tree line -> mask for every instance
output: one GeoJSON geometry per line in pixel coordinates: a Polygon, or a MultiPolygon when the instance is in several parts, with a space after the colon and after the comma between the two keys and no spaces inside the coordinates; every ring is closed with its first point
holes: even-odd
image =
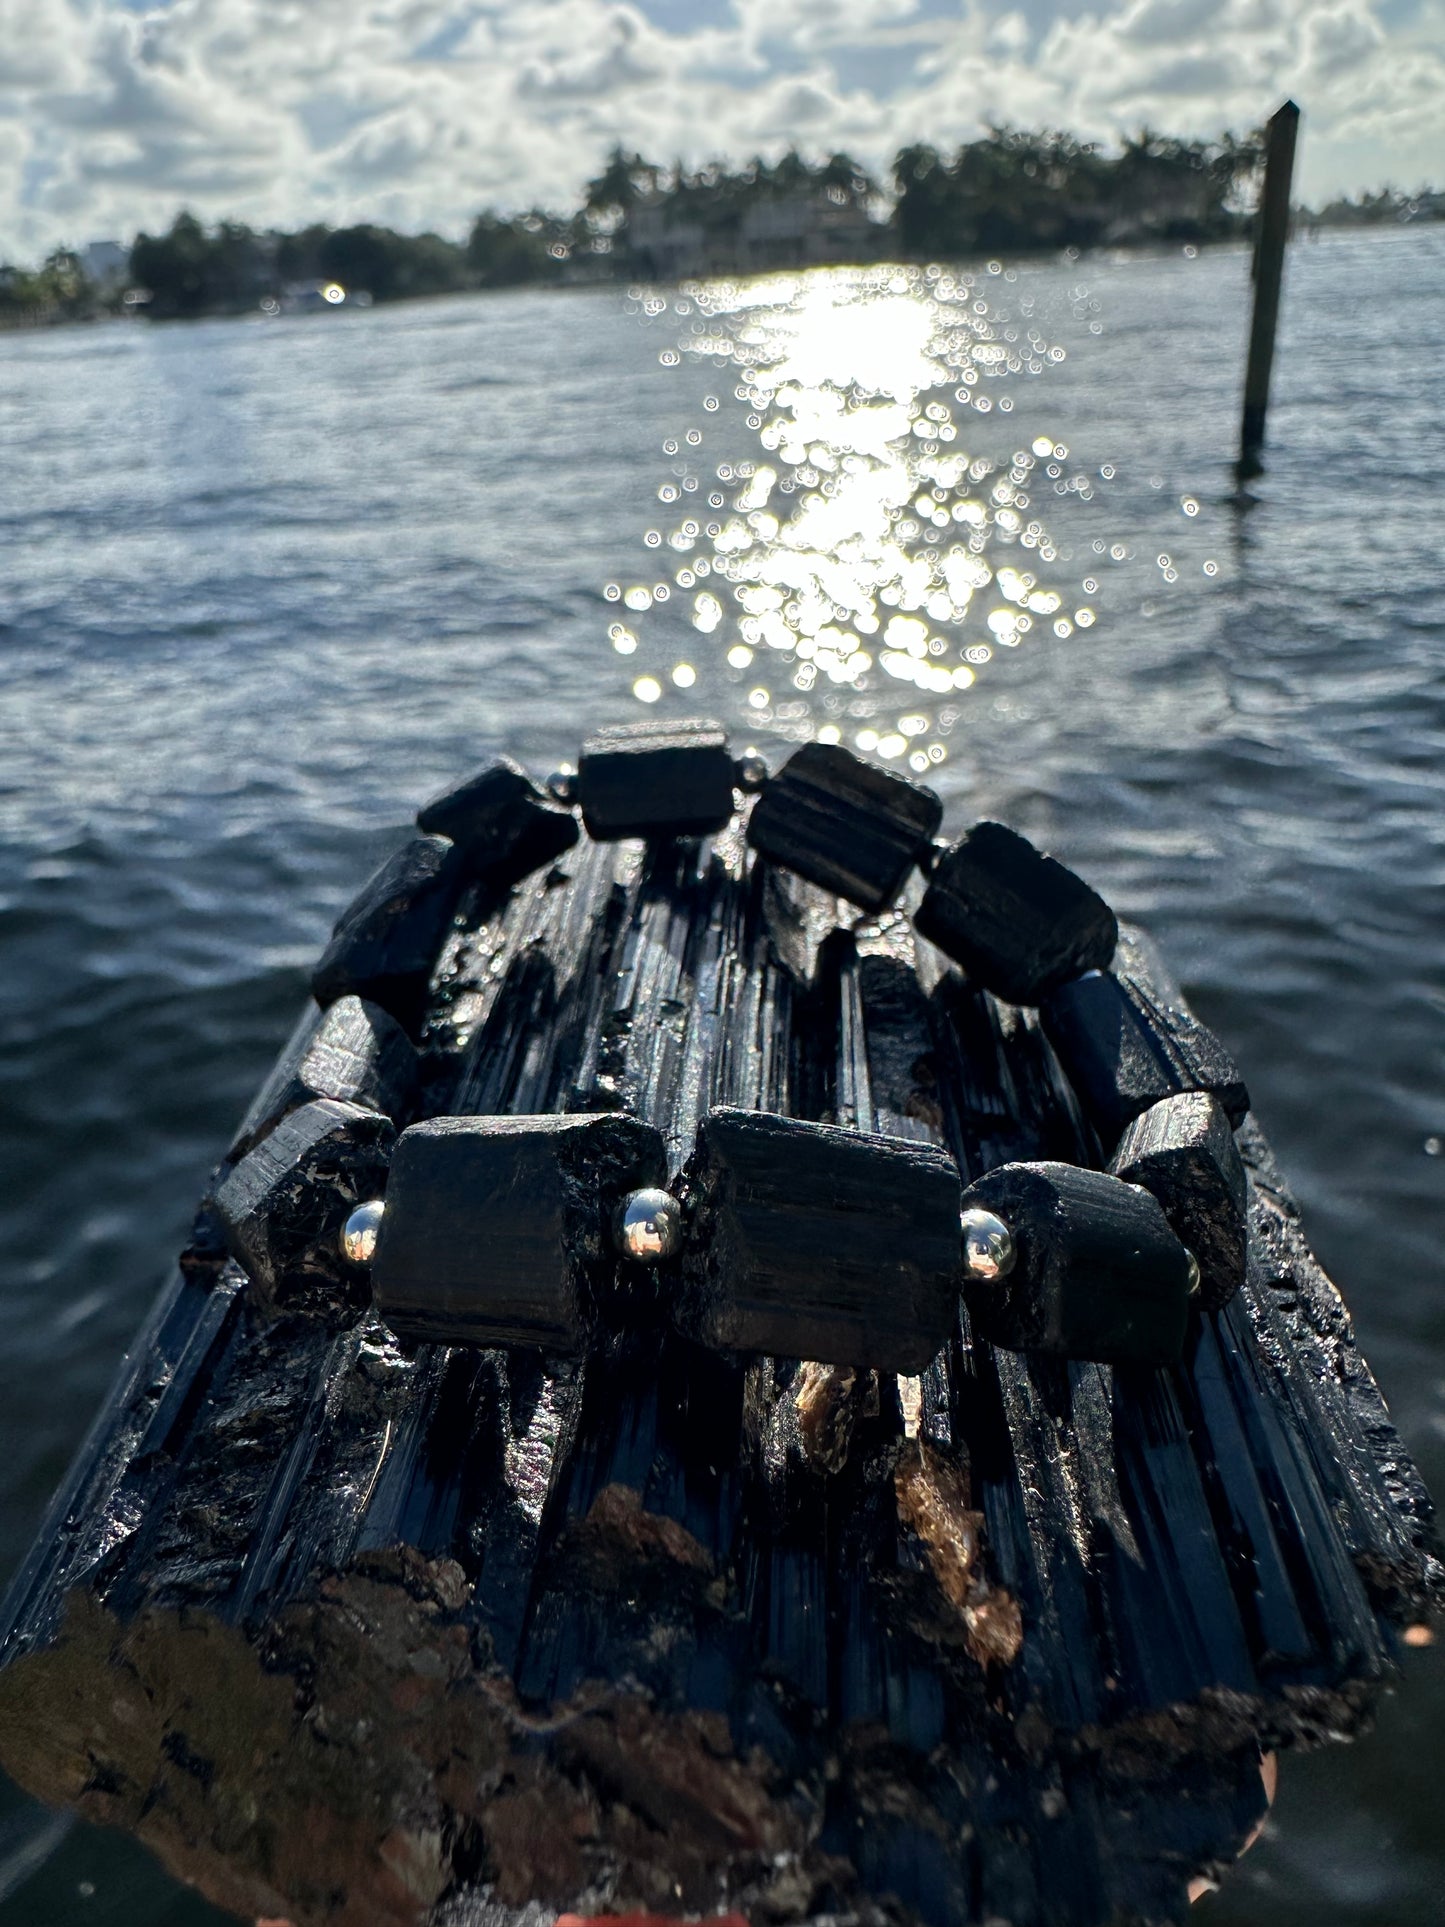
{"type": "Polygon", "coordinates": [[[7,264],[0,266],[0,320],[29,317],[64,320],[89,318],[101,309],[101,293],[87,276],[80,259],[72,250],[62,248],[52,252],[38,268],[27,270],[7,264]]]}
{"type": "MultiPolygon", "coordinates": [[[[1264,152],[1261,133],[1190,141],[1144,129],[1111,151],[1062,131],[995,127],[949,154],[922,143],[902,149],[885,184],[845,152],[813,162],[792,149],[778,160],[666,167],[616,146],[574,212],[480,213],[463,242],[429,232],[410,236],[373,224],[262,232],[230,220],[206,227],[189,211],[178,215],[166,233],[136,235],[122,286],[97,287],[74,252],[59,250],[33,271],[0,266],[0,317],[82,318],[129,301],[157,319],[248,311],[301,285],[333,282],[381,301],[481,288],[655,275],[686,257],[717,271],[748,265],[747,234],[768,231],[767,210],[788,206],[795,225],[812,226],[807,260],[881,258],[909,261],[1156,242],[1212,242],[1247,235],[1264,152]],[[686,256],[668,243],[685,235],[686,256]]],[[[1301,215],[1309,224],[1359,224],[1445,217],[1445,196],[1427,189],[1410,198],[1388,189],[1301,215]]]]}

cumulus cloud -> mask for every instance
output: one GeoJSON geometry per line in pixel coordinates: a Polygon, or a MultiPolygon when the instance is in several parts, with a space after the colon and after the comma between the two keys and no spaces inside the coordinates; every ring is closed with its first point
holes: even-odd
{"type": "Polygon", "coordinates": [[[1334,76],[1353,68],[1376,52],[1385,39],[1382,27],[1364,5],[1329,9],[1314,16],[1308,24],[1308,40],[1312,66],[1322,75],[1334,76]]]}
{"type": "Polygon", "coordinates": [[[1142,0],[1142,4],[1131,7],[1119,19],[1118,32],[1132,44],[1141,47],[1164,45],[1173,46],[1205,36],[1213,39],[1225,23],[1222,17],[1228,12],[1228,0],[1142,0]]]}
{"type": "Polygon", "coordinates": [[[999,17],[993,22],[989,32],[989,45],[1008,56],[1021,56],[1028,47],[1031,36],[1028,22],[1021,12],[1010,12],[999,17]]]}
{"type": "Polygon", "coordinates": [[[673,64],[666,41],[633,7],[617,5],[598,9],[581,0],[572,0],[571,4],[553,9],[548,46],[528,55],[521,65],[516,90],[521,99],[562,101],[571,96],[611,96],[666,74],[673,64]]]}
{"type": "Polygon", "coordinates": [[[665,161],[777,151],[794,139],[810,150],[845,147],[882,170],[898,147],[921,138],[948,147],[993,121],[1064,126],[1103,140],[1145,122],[1184,134],[1248,128],[1291,91],[1306,109],[1301,189],[1311,197],[1389,177],[1408,183],[1439,169],[1438,103],[1445,91],[1445,0],[1162,0],[702,0],[150,0],[0,0],[0,257],[30,258],[52,245],[164,224],[182,204],[208,219],[228,215],[261,225],[375,219],[460,233],[479,206],[570,205],[616,139],[665,161]]]}
{"type": "Polygon", "coordinates": [[[32,90],[60,86],[84,72],[79,40],[70,30],[62,8],[35,7],[34,0],[0,0],[0,99],[32,90]]]}

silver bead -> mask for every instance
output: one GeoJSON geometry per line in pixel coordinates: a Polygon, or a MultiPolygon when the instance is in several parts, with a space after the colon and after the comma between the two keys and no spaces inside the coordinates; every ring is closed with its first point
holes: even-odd
{"type": "Polygon", "coordinates": [[[621,1256],[646,1264],[653,1264],[675,1257],[681,1247],[683,1227],[681,1206],[671,1195],[661,1189],[645,1188],[631,1193],[618,1208],[614,1220],[614,1241],[621,1256]]]}
{"type": "Polygon", "coordinates": [[[546,790],[558,802],[570,807],[577,802],[577,771],[572,766],[563,764],[546,778],[546,790]]]}
{"type": "Polygon", "coordinates": [[[992,1282],[1007,1276],[1014,1266],[1016,1255],[1014,1236],[1007,1224],[993,1213],[980,1207],[971,1207],[962,1212],[963,1262],[966,1276],[973,1281],[992,1282]]]}
{"type": "Polygon", "coordinates": [[[764,758],[756,752],[751,752],[737,759],[734,772],[737,786],[745,792],[759,792],[769,780],[770,770],[764,758]]]}
{"type": "Polygon", "coordinates": [[[1188,1263],[1189,1292],[1191,1297],[1197,1297],[1200,1291],[1201,1281],[1201,1272],[1199,1262],[1193,1251],[1185,1247],[1185,1253],[1188,1263]]]}
{"type": "Polygon", "coordinates": [[[385,1209],[384,1201],[374,1199],[359,1204],[348,1217],[340,1235],[340,1248],[343,1256],[351,1263],[359,1266],[370,1264],[374,1256],[385,1209]]]}

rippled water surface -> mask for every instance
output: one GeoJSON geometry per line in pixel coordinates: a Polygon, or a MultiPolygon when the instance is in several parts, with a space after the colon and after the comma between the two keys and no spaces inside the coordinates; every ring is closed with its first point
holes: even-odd
{"type": "MultiPolygon", "coordinates": [[[[619,293],[521,294],[306,319],[0,336],[0,1281],[0,1576],[18,1561],[184,1230],[202,1178],[286,1033],[331,918],[425,795],[503,748],[549,768],[599,719],[707,709],[767,751],[823,732],[930,775],[956,819],[995,812],[1051,846],[1158,935],[1199,1010],[1232,1044],[1411,1449],[1445,1493],[1445,1092],[1440,955],[1445,877],[1444,233],[1437,229],[1297,247],[1290,263],[1268,472],[1244,511],[1227,501],[1248,286],[1242,254],[1090,262],[953,276],[828,274],[629,300],[619,293]]],[[[1419,1651],[1371,1739],[1287,1766],[1270,1836],[1200,1917],[1233,1927],[1436,1927],[1445,1914],[1445,1663],[1419,1651]]],[[[124,1841],[64,1823],[0,1790],[0,1927],[193,1927],[220,1920],[124,1841]]]]}

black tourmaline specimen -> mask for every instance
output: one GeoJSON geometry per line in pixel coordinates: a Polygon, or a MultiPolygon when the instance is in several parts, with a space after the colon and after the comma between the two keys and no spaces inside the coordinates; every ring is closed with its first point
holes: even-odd
{"type": "Polygon", "coordinates": [[[384,1008],[414,1035],[425,1009],[428,988],[466,873],[447,838],[431,835],[413,838],[384,863],[342,915],[311,979],[313,992],[323,1007],[352,992],[384,1008]]]}
{"type": "Polygon", "coordinates": [[[395,1133],[389,1118],[326,1098],[307,1104],[288,1115],[218,1185],[214,1200],[228,1249],[250,1276],[263,1300],[277,1311],[327,1317],[357,1315],[367,1303],[364,1278],[341,1257],[340,1233],[355,1204],[383,1195],[395,1133]]]}
{"type": "Polygon", "coordinates": [[[1232,1058],[1217,1037],[1192,1014],[1155,1001],[1134,979],[1103,973],[1064,985],[1045,1001],[1040,1012],[1043,1028],[1107,1153],[1130,1122],[1155,1103],[1184,1091],[1201,1090],[1213,1094],[1236,1129],[1249,1109],[1249,1095],[1232,1058]]]}
{"type": "Polygon", "coordinates": [[[288,1113],[317,1098],[331,1098],[402,1121],[414,1097],[418,1079],[417,1055],[404,1031],[384,1010],[355,996],[345,996],[324,1011],[311,1006],[300,1020],[283,1054],[245,1116],[228,1153],[232,1160],[244,1156],[288,1113]]]}
{"type": "Polygon", "coordinates": [[[723,1109],[702,1118],[685,1178],[694,1219],[689,1236],[679,1322],[688,1334],[711,1346],[912,1374],[924,1370],[954,1329],[960,1281],[959,1178],[950,1156],[934,1147],[765,1113],[723,1109]]]}
{"type": "Polygon", "coordinates": [[[570,1115],[442,1117],[415,1125],[402,1134],[395,1151],[372,1278],[378,1314],[405,1340],[479,1346],[526,1345],[561,1354],[581,1348],[616,1267],[608,1228],[614,1208],[635,1188],[662,1185],[666,1178],[665,1148],[659,1132],[634,1118],[613,1114],[570,1115]]]}
{"type": "Polygon", "coordinates": [[[1217,1101],[1206,1092],[1192,1092],[1165,1099],[1142,1113],[1127,1127],[1108,1168],[1122,1180],[1147,1188],[1159,1201],[1175,1233],[1194,1254],[1201,1270],[1200,1299],[1207,1310],[1221,1309],[1245,1281],[1247,1235],[1245,1174],[1228,1118],[1217,1101]]]}
{"type": "Polygon", "coordinates": [[[1004,825],[985,820],[940,855],[914,921],[917,931],[961,965],[972,980],[1011,1003],[1037,1005],[1050,990],[1083,973],[1110,964],[1119,934],[1113,911],[1079,876],[1004,825]]]}
{"type": "Polygon", "coordinates": [[[606,841],[632,837],[655,839],[711,834],[724,827],[734,811],[734,768],[723,725],[712,721],[646,722],[602,729],[585,741],[579,757],[577,793],[587,831],[595,840],[606,841]]]}
{"type": "MultiPolygon", "coordinates": [[[[1253,1119],[1238,1136],[1250,1178],[1250,1271],[1223,1312],[1188,1317],[1184,1362],[1165,1371],[995,1350],[938,1284],[958,1260],[957,1180],[927,1163],[943,1135],[972,1174],[1013,1157],[1091,1158],[1036,1022],[916,965],[901,916],[821,942],[825,892],[785,872],[683,855],[640,866],[612,846],[588,847],[501,912],[486,889],[438,989],[437,1020],[466,998],[464,1061],[429,1066],[428,1108],[515,1113],[571,1105],[541,1130],[587,1132],[628,1092],[646,1120],[688,1151],[707,1105],[817,1117],[831,1103],[877,1130],[927,1136],[860,1174],[835,1189],[801,1151],[838,1132],[714,1114],[697,1174],[715,1193],[691,1249],[702,1292],[749,1290],[723,1312],[773,1327],[761,1343],[826,1357],[839,1272],[888,1339],[877,1357],[913,1367],[952,1325],[919,1386],[852,1366],[715,1352],[665,1329],[688,1268],[599,1262],[605,1302],[582,1359],[399,1342],[378,1320],[267,1319],[201,1233],[155,1307],[0,1608],[0,1767],[37,1800],[131,1832],[231,1918],[323,1927],[537,1927],[607,1906],[781,1927],[1184,1927],[1188,1879],[1230,1865],[1265,1809],[1259,1754],[1350,1734],[1445,1597],[1445,1564],[1426,1495],[1253,1119]],[[899,1264],[924,1242],[932,1330],[899,1343],[899,1264]]],[[[520,1119],[461,1131],[514,1131],[513,1188],[489,1195],[459,1171],[411,1187],[421,1222],[401,1294],[437,1322],[436,1275],[465,1263],[464,1293],[515,1292],[534,1327],[574,1329],[556,1251],[574,1237],[601,1254],[602,1197],[587,1158],[520,1119]]],[[[1164,1249],[1159,1268],[1123,1267],[1134,1301],[1178,1343],[1180,1261],[1151,1197],[1096,1172],[1071,1181],[1129,1201],[1124,1251],[1164,1249]]],[[[1072,1325],[1118,1318],[1114,1259],[1090,1203],[1086,1277],[1062,1267],[1072,1325]]],[[[407,1186],[397,1174],[379,1242],[381,1274],[406,1244],[407,1186]]]]}
{"type": "Polygon", "coordinates": [[[1043,1162],[1000,1165],[963,1193],[963,1208],[981,1207],[1000,1217],[1013,1231],[1017,1256],[1012,1270],[1000,1280],[970,1282],[964,1289],[977,1332],[993,1343],[1014,1350],[1035,1350],[1077,1359],[1152,1365],[1177,1364],[1182,1354],[1192,1294],[1188,1255],[1152,1194],[1111,1175],[1065,1164],[1043,1162]]]}
{"type": "Polygon", "coordinates": [[[872,912],[895,901],[914,863],[936,834],[942,820],[942,804],[933,791],[865,761],[840,745],[810,743],[797,750],[761,793],[749,820],[748,841],[768,860],[872,912]]]}
{"type": "Polygon", "coordinates": [[[514,883],[554,860],[577,843],[579,832],[575,815],[540,789],[519,764],[505,758],[482,773],[432,799],[416,816],[420,830],[452,839],[469,873],[499,884],[514,883]]]}

